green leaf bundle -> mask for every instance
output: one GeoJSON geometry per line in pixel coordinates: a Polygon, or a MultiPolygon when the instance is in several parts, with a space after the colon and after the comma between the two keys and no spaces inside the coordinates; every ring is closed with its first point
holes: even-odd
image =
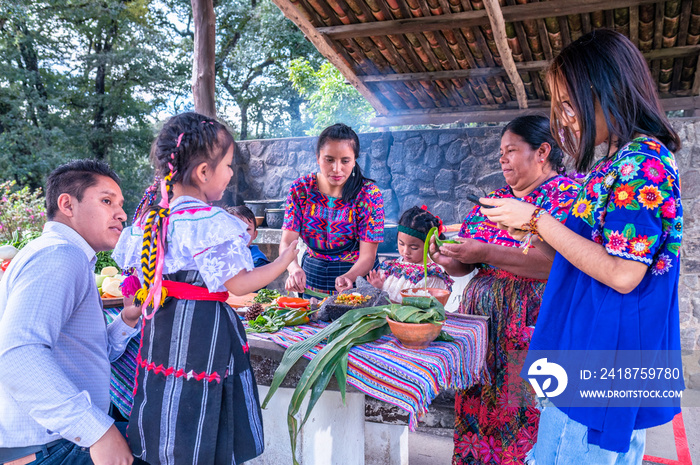
{"type": "Polygon", "coordinates": [[[347,374],[348,353],[353,346],[373,341],[388,333],[389,329],[385,319],[393,307],[398,305],[383,306],[357,309],[349,311],[313,336],[291,346],[286,350],[282,360],[274,375],[270,388],[262,405],[263,409],[277,390],[293,365],[308,351],[325,340],[326,344],[309,363],[302,375],[295,389],[289,406],[287,419],[294,465],[298,465],[296,458],[296,444],[299,431],[308,419],[313,408],[330,381],[331,377],[335,374],[343,401],[345,401],[347,374]],[[302,402],[308,393],[310,393],[309,403],[302,421],[299,423],[295,417],[301,408],[302,402]]]}

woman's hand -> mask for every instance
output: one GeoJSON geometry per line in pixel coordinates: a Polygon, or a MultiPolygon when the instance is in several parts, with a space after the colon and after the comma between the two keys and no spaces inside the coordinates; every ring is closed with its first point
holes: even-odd
{"type": "Polygon", "coordinates": [[[299,267],[294,270],[290,272],[285,284],[285,289],[289,291],[303,293],[306,287],[306,275],[302,268],[299,267]]]}
{"type": "Polygon", "coordinates": [[[335,281],[335,287],[338,292],[341,292],[350,289],[354,288],[354,279],[346,275],[342,275],[337,277],[335,281]]]}
{"type": "Polygon", "coordinates": [[[437,245],[435,241],[435,236],[432,236],[430,240],[429,251],[430,258],[439,265],[443,267],[449,267],[452,263],[452,259],[443,255],[440,249],[437,245]]]}
{"type": "Polygon", "coordinates": [[[481,208],[481,212],[491,221],[495,223],[502,229],[508,229],[510,234],[510,228],[522,230],[525,230],[534,212],[537,207],[529,203],[520,201],[513,199],[504,199],[482,198],[480,200],[483,204],[493,206],[496,208],[481,208]]]}
{"type": "Polygon", "coordinates": [[[455,238],[460,244],[445,244],[439,248],[440,256],[446,259],[453,259],[465,264],[484,263],[483,250],[483,243],[474,239],[464,238],[455,238]]]}
{"type": "Polygon", "coordinates": [[[383,271],[379,270],[371,270],[367,276],[367,281],[373,286],[378,289],[381,289],[386,279],[386,276],[383,271]]]}

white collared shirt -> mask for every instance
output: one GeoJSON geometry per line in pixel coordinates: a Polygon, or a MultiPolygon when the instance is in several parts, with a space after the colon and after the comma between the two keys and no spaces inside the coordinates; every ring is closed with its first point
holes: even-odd
{"type": "Polygon", "coordinates": [[[62,437],[85,447],[92,446],[114,422],[107,414],[109,406],[110,361],[120,356],[130,338],[137,333],[139,326],[131,328],[118,317],[110,326],[106,325],[93,272],[97,254],[76,231],[61,223],[48,221],[40,237],[26,245],[12,261],[0,283],[0,448],[43,445],[62,437]]]}

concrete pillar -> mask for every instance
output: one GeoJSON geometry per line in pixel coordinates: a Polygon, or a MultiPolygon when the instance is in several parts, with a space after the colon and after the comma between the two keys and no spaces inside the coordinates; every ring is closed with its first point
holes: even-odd
{"type": "Polygon", "coordinates": [[[408,425],[397,425],[369,422],[365,422],[365,465],[409,465],[408,425]]]}
{"type": "MultiPolygon", "coordinates": [[[[364,393],[347,393],[345,406],[338,391],[325,391],[315,406],[309,419],[300,433],[296,451],[297,459],[301,465],[363,465],[365,461],[365,448],[364,393]]],[[[291,465],[292,461],[287,422],[287,411],[293,390],[288,388],[279,388],[263,413],[263,420],[265,439],[265,452],[259,457],[247,463],[254,465],[291,465]]],[[[269,390],[268,386],[259,386],[260,399],[264,398],[269,390]]],[[[300,420],[305,412],[305,404],[299,414],[300,420]]]]}

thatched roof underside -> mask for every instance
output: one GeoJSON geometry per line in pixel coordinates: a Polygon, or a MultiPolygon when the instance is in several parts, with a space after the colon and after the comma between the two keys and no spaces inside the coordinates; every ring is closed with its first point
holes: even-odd
{"type": "Polygon", "coordinates": [[[644,54],[666,110],[694,110],[700,108],[700,76],[697,71],[700,48],[700,0],[681,0],[661,2],[638,0],[553,0],[547,1],[499,0],[273,0],[281,9],[364,96],[378,113],[372,124],[382,126],[409,124],[504,121],[528,112],[547,112],[550,98],[545,72],[548,63],[567,44],[593,29],[605,27],[612,28],[628,36],[644,54]]]}

